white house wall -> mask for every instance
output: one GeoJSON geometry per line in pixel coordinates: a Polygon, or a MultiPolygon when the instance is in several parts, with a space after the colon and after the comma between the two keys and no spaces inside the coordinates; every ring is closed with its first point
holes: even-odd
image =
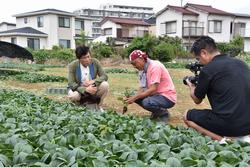
{"type": "Polygon", "coordinates": [[[250,16],[249,18],[237,17],[236,17],[234,21],[234,23],[246,23],[245,33],[245,37],[248,37],[249,39],[250,35],[250,16]]]}
{"type": "Polygon", "coordinates": [[[129,27],[129,36],[131,37],[135,37],[140,36],[138,37],[143,37],[144,33],[143,30],[144,31],[149,31],[149,28],[145,26],[132,26],[134,27],[129,27]],[[142,31],[143,33],[140,35],[139,35],[137,31],[142,31]]]}
{"type": "Polygon", "coordinates": [[[93,21],[91,20],[84,20],[84,29],[85,35],[92,37],[92,25],[93,21]]]}
{"type": "Polygon", "coordinates": [[[7,25],[5,24],[1,25],[0,26],[0,31],[4,31],[8,30],[7,27],[7,25]]]}
{"type": "MultiPolygon", "coordinates": [[[[233,20],[234,19],[230,16],[223,16],[213,15],[209,15],[208,17],[208,21],[211,20],[221,20],[222,22],[222,28],[221,33],[209,33],[208,31],[207,35],[211,37],[217,42],[229,42],[231,38],[229,37],[231,37],[230,30],[230,25],[233,20]]],[[[208,25],[207,28],[208,30],[208,25]]]]}
{"type": "Polygon", "coordinates": [[[58,31],[57,31],[59,26],[58,21],[58,16],[53,14],[49,14],[45,16],[44,21],[44,26],[43,28],[45,33],[48,34],[47,43],[48,48],[46,49],[52,49],[53,46],[58,45],[59,45],[58,35],[58,31]]]}
{"type": "Polygon", "coordinates": [[[11,37],[0,37],[0,41],[3,41],[11,43],[11,37]]]}
{"type": "Polygon", "coordinates": [[[157,16],[156,21],[156,37],[161,36],[166,34],[166,30],[165,23],[168,22],[172,21],[176,21],[177,25],[176,26],[176,33],[172,34],[168,34],[166,35],[173,36],[177,36],[181,37],[182,35],[182,13],[177,12],[173,10],[166,10],[166,11],[162,13],[163,14],[157,16]]]}
{"type": "Polygon", "coordinates": [[[115,23],[110,21],[106,21],[102,26],[101,24],[101,29],[103,30],[108,28],[112,28],[112,34],[111,35],[107,35],[105,36],[116,38],[117,36],[117,28],[121,28],[121,26],[117,24],[115,24],[115,23]]]}

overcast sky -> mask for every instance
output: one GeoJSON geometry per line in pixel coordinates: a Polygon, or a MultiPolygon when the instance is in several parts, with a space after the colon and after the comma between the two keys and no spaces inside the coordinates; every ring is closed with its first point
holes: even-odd
{"type": "MultiPolygon", "coordinates": [[[[83,8],[84,7],[98,9],[101,4],[109,3],[121,5],[141,6],[148,7],[153,7],[155,12],[157,12],[165,7],[165,6],[170,5],[181,6],[181,0],[2,0],[0,7],[0,23],[4,21],[8,22],[15,23],[15,18],[11,15],[18,14],[38,10],[50,8],[72,12],[77,9],[83,8]]],[[[230,12],[250,14],[250,0],[193,0],[182,0],[182,4],[184,5],[187,3],[192,3],[206,5],[210,5],[216,8],[226,11],[230,12]]]]}

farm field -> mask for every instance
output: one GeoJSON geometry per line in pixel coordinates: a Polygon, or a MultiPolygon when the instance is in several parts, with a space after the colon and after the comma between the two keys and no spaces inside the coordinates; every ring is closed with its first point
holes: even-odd
{"type": "Polygon", "coordinates": [[[63,88],[68,84],[64,79],[67,75],[67,67],[60,67],[46,68],[36,71],[28,70],[29,74],[6,75],[0,74],[0,166],[16,166],[53,167],[70,166],[75,167],[79,166],[94,167],[111,167],[116,166],[137,167],[183,167],[195,166],[200,167],[230,166],[241,167],[250,166],[250,145],[239,141],[235,142],[229,142],[225,145],[221,145],[207,137],[202,136],[193,130],[183,126],[182,115],[185,110],[192,108],[209,108],[207,100],[200,105],[195,105],[189,96],[189,90],[182,82],[183,77],[192,73],[185,69],[168,69],[171,75],[177,90],[178,98],[178,103],[170,111],[171,115],[169,125],[153,122],[147,118],[150,114],[135,104],[130,105],[126,114],[122,115],[123,103],[117,99],[122,96],[126,88],[137,89],[138,85],[137,76],[132,67],[127,64],[120,64],[122,65],[110,66],[105,65],[105,70],[108,71],[110,91],[104,103],[104,108],[107,112],[94,112],[78,106],[72,105],[64,94],[51,94],[47,92],[47,88],[63,88]],[[117,73],[120,71],[124,73],[117,73]]]}

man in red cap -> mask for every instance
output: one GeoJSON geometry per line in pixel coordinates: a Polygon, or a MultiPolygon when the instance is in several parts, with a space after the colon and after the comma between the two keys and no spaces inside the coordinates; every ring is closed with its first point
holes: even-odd
{"type": "Polygon", "coordinates": [[[125,99],[128,104],[136,103],[148,111],[152,112],[151,119],[162,122],[167,122],[169,115],[167,109],[173,107],[175,104],[177,99],[176,92],[173,82],[168,71],[162,63],[158,61],[149,59],[146,53],[139,50],[134,50],[129,56],[129,60],[134,67],[139,70],[139,74],[140,88],[136,95],[125,99]]]}

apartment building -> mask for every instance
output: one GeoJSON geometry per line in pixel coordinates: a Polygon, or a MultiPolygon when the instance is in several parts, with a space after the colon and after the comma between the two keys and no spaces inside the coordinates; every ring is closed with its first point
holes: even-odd
{"type": "Polygon", "coordinates": [[[250,51],[250,44],[249,46],[250,38],[250,16],[246,15],[230,13],[219,9],[213,8],[212,6],[196,4],[187,3],[184,7],[173,6],[169,5],[167,6],[156,14],[156,36],[161,36],[165,35],[172,36],[177,36],[183,39],[183,44],[188,48],[190,47],[194,40],[203,35],[207,35],[215,39],[216,42],[228,42],[232,39],[237,35],[241,35],[244,39],[245,44],[244,49],[246,51],[250,51]]]}
{"type": "Polygon", "coordinates": [[[35,49],[51,49],[54,45],[58,45],[62,46],[66,48],[75,48],[75,39],[79,38],[81,31],[84,31],[87,36],[92,33],[91,25],[92,23],[92,19],[83,17],[82,16],[78,16],[73,13],[68,12],[55,9],[46,9],[42,10],[13,15],[16,17],[16,27],[14,28],[3,31],[0,31],[0,40],[15,43],[23,47],[27,47],[35,49]]]}
{"type": "Polygon", "coordinates": [[[92,22],[92,37],[95,38],[96,38],[102,35],[101,24],[102,20],[106,17],[128,18],[141,19],[147,19],[154,15],[153,8],[149,7],[130,6],[122,5],[106,4],[102,4],[99,9],[93,9],[85,8],[78,10],[74,11],[75,14],[82,16],[89,17],[94,19],[96,20],[92,22]]]}

